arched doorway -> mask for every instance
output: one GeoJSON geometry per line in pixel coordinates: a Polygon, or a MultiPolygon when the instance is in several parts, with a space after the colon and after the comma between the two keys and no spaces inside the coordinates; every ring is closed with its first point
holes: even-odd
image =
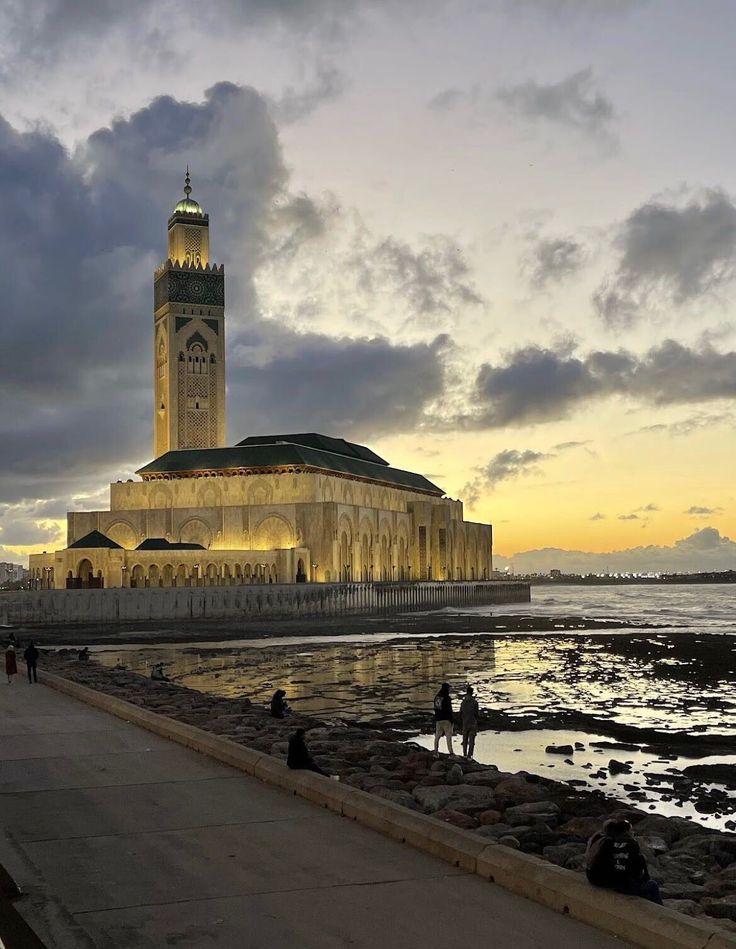
{"type": "Polygon", "coordinates": [[[93,580],[94,579],[93,566],[90,560],[84,557],[79,563],[77,571],[77,577],[79,581],[79,585],[84,588],[87,588],[94,585],[93,580]]]}
{"type": "MultiPolygon", "coordinates": [[[[296,583],[301,583],[306,582],[307,577],[306,576],[303,559],[299,558],[297,563],[296,578],[296,583]]],[[[273,569],[275,570],[275,566],[273,569]]]]}
{"type": "Polygon", "coordinates": [[[163,568],[162,575],[162,585],[165,587],[170,587],[174,585],[174,569],[172,564],[165,564],[163,568]]]}
{"type": "Polygon", "coordinates": [[[145,586],[145,575],[143,567],[139,564],[134,566],[131,572],[131,587],[137,588],[145,586]]]}
{"type": "Polygon", "coordinates": [[[206,573],[206,584],[209,586],[213,586],[217,584],[218,576],[217,566],[213,563],[207,564],[206,573]]]}
{"type": "Polygon", "coordinates": [[[154,587],[161,585],[160,582],[160,571],[158,565],[154,564],[149,566],[148,575],[148,580],[149,586],[154,587]]]}

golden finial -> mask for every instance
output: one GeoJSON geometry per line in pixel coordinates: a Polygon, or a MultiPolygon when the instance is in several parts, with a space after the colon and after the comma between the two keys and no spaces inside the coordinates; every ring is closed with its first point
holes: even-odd
{"type": "Polygon", "coordinates": [[[191,181],[190,176],[189,167],[187,163],[185,179],[184,193],[188,198],[192,190],[190,182],[191,181]]]}

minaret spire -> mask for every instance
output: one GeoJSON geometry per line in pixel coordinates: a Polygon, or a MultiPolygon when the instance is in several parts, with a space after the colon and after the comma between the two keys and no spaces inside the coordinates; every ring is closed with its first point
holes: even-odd
{"type": "Polygon", "coordinates": [[[185,181],[184,192],[187,197],[188,198],[192,191],[190,181],[191,181],[188,163],[186,169],[185,181]]]}

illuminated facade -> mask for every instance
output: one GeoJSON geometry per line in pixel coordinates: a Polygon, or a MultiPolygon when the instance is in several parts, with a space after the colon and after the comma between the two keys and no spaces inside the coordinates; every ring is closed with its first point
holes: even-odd
{"type": "Polygon", "coordinates": [[[209,261],[209,218],[192,196],[188,171],[184,198],[176,206],[168,222],[168,258],[154,276],[154,461],[139,470],[141,480],[111,484],[110,510],[68,513],[67,549],[31,556],[31,579],[40,587],[182,586],[280,582],[331,582],[489,579],[492,571],[492,527],[464,520],[462,503],[445,497],[443,490],[421,475],[397,469],[364,446],[315,433],[255,436],[225,448],[224,269],[209,261]]]}

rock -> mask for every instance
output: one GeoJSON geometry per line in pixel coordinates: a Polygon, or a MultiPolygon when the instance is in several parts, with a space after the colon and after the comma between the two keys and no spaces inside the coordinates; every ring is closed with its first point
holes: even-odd
{"type": "Polygon", "coordinates": [[[511,835],[513,829],[505,823],[500,822],[495,824],[478,827],[475,832],[485,837],[491,838],[496,840],[503,836],[511,835]]]}
{"type": "Polygon", "coordinates": [[[515,850],[520,850],[521,845],[518,839],[514,837],[509,835],[510,836],[504,836],[499,839],[499,844],[515,850]]]}
{"type": "Polygon", "coordinates": [[[547,745],[544,752],[548,754],[571,755],[575,752],[573,746],[569,744],[563,745],[547,745]]]}
{"type": "Polygon", "coordinates": [[[395,790],[383,787],[375,787],[371,793],[386,800],[388,800],[412,810],[419,811],[420,809],[419,805],[414,798],[412,794],[404,790],[395,790]]]}
{"type": "Polygon", "coordinates": [[[575,745],[575,750],[585,750],[585,746],[583,742],[576,741],[574,747],[575,745]]]}
{"type": "Polygon", "coordinates": [[[580,857],[584,858],[586,846],[582,843],[570,842],[563,844],[555,844],[544,847],[542,851],[542,856],[547,860],[561,867],[569,868],[569,861],[574,859],[577,864],[580,857]]]}
{"type": "Polygon", "coordinates": [[[667,842],[662,838],[657,836],[641,835],[639,832],[638,826],[636,836],[639,843],[643,850],[645,849],[656,856],[667,852],[668,848],[667,842]]]}
{"type": "Polygon", "coordinates": [[[539,802],[531,802],[506,808],[504,819],[510,826],[536,824],[555,824],[559,822],[560,809],[558,805],[550,801],[543,801],[539,802]]]}
{"type": "Polygon", "coordinates": [[[463,782],[463,771],[459,764],[453,764],[447,772],[447,784],[452,785],[457,785],[463,782]]]}
{"type": "Polygon", "coordinates": [[[627,774],[631,773],[632,769],[630,764],[619,761],[615,759],[610,759],[608,766],[608,771],[612,774],[619,774],[623,773],[627,774]]]}
{"type": "Polygon", "coordinates": [[[504,772],[500,772],[496,769],[489,769],[471,773],[464,776],[464,782],[465,784],[495,787],[502,781],[513,776],[504,772]]]}
{"type": "Polygon", "coordinates": [[[544,800],[547,795],[544,788],[519,776],[512,776],[501,781],[497,784],[495,789],[497,800],[501,803],[514,804],[544,800]]]}
{"type": "Polygon", "coordinates": [[[717,764],[709,764],[691,765],[684,768],[682,773],[689,778],[703,783],[712,784],[722,784],[732,789],[736,789],[736,764],[731,764],[719,763],[717,764]]]}
{"type": "Polygon", "coordinates": [[[560,833],[576,837],[586,841],[596,832],[601,829],[603,822],[602,817],[576,817],[568,821],[558,828],[560,833]]]}
{"type": "Polygon", "coordinates": [[[716,899],[712,898],[704,897],[701,902],[701,906],[708,915],[718,918],[725,918],[736,922],[736,893],[726,897],[716,899]]]}
{"type": "Polygon", "coordinates": [[[430,787],[419,785],[412,792],[415,799],[427,814],[444,808],[453,802],[469,804],[475,803],[490,806],[494,803],[494,794],[490,788],[473,786],[464,784],[452,786],[447,784],[434,787],[430,787]]]}
{"type": "Polygon", "coordinates": [[[501,820],[502,815],[499,811],[492,809],[485,810],[478,814],[478,819],[481,825],[484,826],[498,824],[501,820]]]}
{"type": "Polygon", "coordinates": [[[673,899],[698,900],[704,895],[704,888],[690,884],[664,883],[660,887],[660,891],[663,899],[673,899]]]}
{"type": "Polygon", "coordinates": [[[478,825],[477,820],[468,815],[450,808],[447,808],[434,812],[433,817],[461,828],[466,829],[475,829],[478,825]]]}
{"type": "Polygon", "coordinates": [[[693,917],[702,916],[704,912],[701,906],[695,900],[681,899],[664,899],[665,906],[680,913],[693,917]]]}

